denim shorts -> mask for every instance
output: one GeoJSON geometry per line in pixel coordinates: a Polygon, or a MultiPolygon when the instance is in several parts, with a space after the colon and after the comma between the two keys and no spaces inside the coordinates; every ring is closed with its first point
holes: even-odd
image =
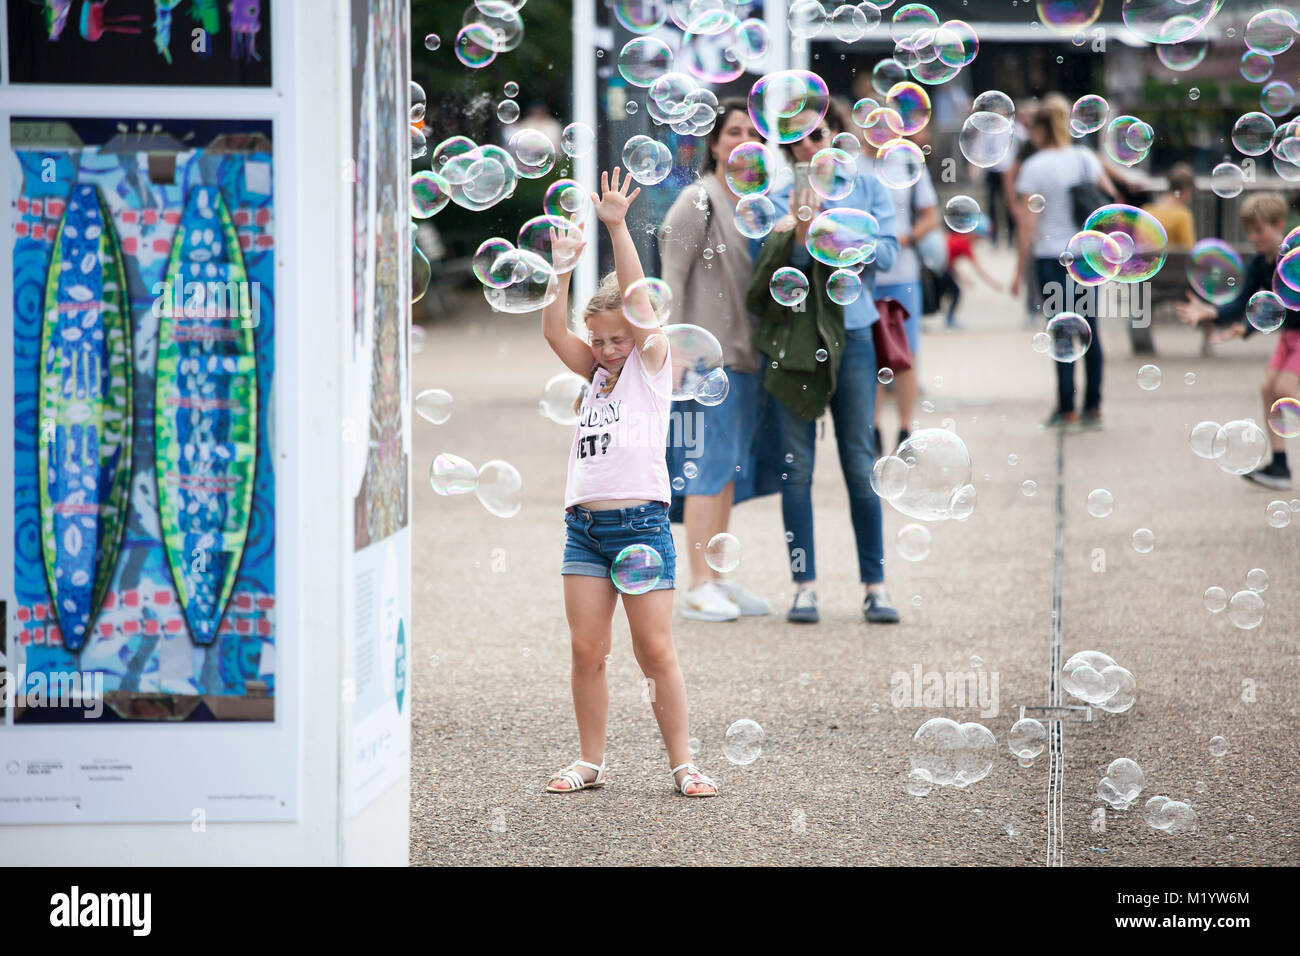
{"type": "Polygon", "coordinates": [[[660,578],[650,590],[672,590],[675,586],[675,550],[670,528],[667,505],[656,502],[627,508],[593,511],[578,505],[568,509],[565,516],[566,534],[561,574],[610,578],[613,561],[625,547],[635,544],[644,544],[655,550],[663,560],[663,568],[660,578]]]}

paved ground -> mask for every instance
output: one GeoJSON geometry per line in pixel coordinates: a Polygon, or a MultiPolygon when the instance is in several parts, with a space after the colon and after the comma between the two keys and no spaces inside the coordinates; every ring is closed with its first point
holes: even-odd
{"type": "MultiPolygon", "coordinates": [[[[570,432],[536,414],[542,386],[560,367],[541,339],[538,318],[493,315],[470,297],[459,321],[430,328],[424,351],[414,359],[414,388],[445,387],[456,399],[452,419],[438,427],[416,419],[412,863],[430,864],[1044,864],[1047,856],[1047,761],[1022,769],[1004,747],[1021,705],[1046,704],[1055,535],[1056,437],[1037,428],[1054,396],[1051,361],[1031,350],[1018,305],[984,290],[967,297],[961,334],[926,334],[920,364],[933,426],[950,418],[972,453],[980,502],[970,522],[936,525],[931,556],[915,565],[898,559],[893,538],[906,519],[886,506],[887,576],[905,621],[895,628],[863,625],[847,502],[830,431],[821,445],[815,487],[822,624],[799,628],[783,621],[791,594],[776,496],[740,506],[731,527],[746,548],[738,577],[782,612],[734,624],[675,623],[701,766],[722,783],[722,797],[698,802],[676,797],[620,612],[614,630],[608,788],[567,796],[543,793],[546,777],[578,752],[568,684],[569,653],[559,577],[562,494],[570,432]],[[911,734],[933,715],[983,722],[999,737],[1000,756],[991,775],[964,791],[939,788],[921,800],[904,792],[911,734]],[[492,517],[471,497],[440,499],[426,484],[427,468],[441,451],[514,463],[525,479],[525,507],[513,520],[492,517]],[[970,672],[972,655],[998,684],[998,712],[891,707],[891,675],[899,671],[970,672]],[[763,755],[751,766],[732,766],[721,753],[725,729],[738,718],[754,718],[767,732],[763,755]],[[1026,478],[1039,484],[1033,498],[1020,492],[1026,478]]],[[[1278,531],[1265,523],[1265,504],[1275,497],[1192,455],[1185,438],[1193,423],[1260,415],[1256,389],[1270,343],[1261,337],[1202,360],[1193,335],[1163,325],[1156,332],[1164,383],[1154,392],[1140,391],[1122,324],[1106,326],[1105,430],[1065,439],[1064,652],[1103,650],[1137,675],[1139,701],[1129,713],[1065,726],[1063,861],[1068,865],[1300,863],[1296,821],[1300,684],[1300,520],[1278,531]],[[1111,759],[1133,757],[1146,771],[1145,791],[1190,801],[1200,816],[1196,834],[1175,837],[1148,828],[1136,811],[1106,814],[1100,833],[1095,788],[1111,759]],[[1270,574],[1264,623],[1244,632],[1201,606],[1206,586],[1238,590],[1254,566],[1270,574]],[[1114,492],[1114,514],[1097,520],[1084,507],[1093,487],[1114,492]],[[1155,551],[1137,555],[1128,542],[1138,526],[1155,530],[1155,551]],[[1207,741],[1217,733],[1229,739],[1227,756],[1211,758],[1207,741]]]]}

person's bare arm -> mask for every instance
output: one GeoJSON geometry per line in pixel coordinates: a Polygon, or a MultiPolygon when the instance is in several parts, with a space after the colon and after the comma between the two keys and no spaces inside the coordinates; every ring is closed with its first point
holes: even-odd
{"type": "MultiPolygon", "coordinates": [[[[1005,292],[1004,287],[993,278],[985,269],[976,257],[973,251],[970,257],[970,262],[972,267],[984,283],[996,291],[1001,292],[1005,292]]],[[[961,259],[954,263],[954,269],[958,263],[961,259]]]]}
{"type": "MultiPolygon", "coordinates": [[[[545,306],[542,311],[542,326],[544,338],[563,363],[573,372],[584,377],[589,377],[593,369],[592,353],[588,344],[569,329],[567,324],[568,294],[572,271],[557,275],[558,294],[555,300],[545,306]]],[[[586,244],[585,239],[574,239],[571,233],[558,237],[553,231],[551,238],[557,254],[570,252],[574,258],[580,255],[586,244]]]]}
{"type": "Polygon", "coordinates": [[[1017,229],[1017,264],[1015,273],[1009,286],[1009,293],[1014,296],[1019,294],[1023,277],[1029,262],[1030,254],[1037,227],[1037,217],[1029,213],[1025,194],[1017,194],[1012,209],[1018,210],[1017,229]]]}
{"type": "Polygon", "coordinates": [[[933,205],[920,210],[906,238],[906,244],[902,241],[904,237],[900,237],[900,245],[914,246],[923,238],[939,226],[939,215],[937,205],[933,205]]]}
{"type": "MultiPolygon", "coordinates": [[[[626,223],[626,215],[631,203],[640,193],[640,186],[628,193],[633,180],[630,174],[620,183],[621,168],[616,166],[612,173],[601,172],[601,195],[591,194],[597,216],[605,225],[610,237],[620,289],[625,293],[632,284],[644,277],[644,272],[633,240],[626,223]]],[[[661,370],[667,355],[667,340],[657,326],[646,328],[632,323],[634,340],[647,372],[654,374],[661,370]]],[[[639,314],[649,314],[651,310],[645,292],[635,293],[630,304],[639,314]]]]}

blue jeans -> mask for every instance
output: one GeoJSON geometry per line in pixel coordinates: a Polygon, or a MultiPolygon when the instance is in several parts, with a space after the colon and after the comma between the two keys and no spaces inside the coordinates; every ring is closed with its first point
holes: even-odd
{"type": "MultiPolygon", "coordinates": [[[[1079,313],[1086,321],[1092,332],[1092,342],[1083,356],[1085,376],[1084,412],[1098,412],[1100,407],[1103,372],[1103,356],[1099,333],[1099,325],[1090,306],[1091,296],[1078,301],[1079,313]]],[[[1064,311],[1072,311],[1080,289],[1058,260],[1038,257],[1035,261],[1035,271],[1039,287],[1039,309],[1045,321],[1052,318],[1043,307],[1049,293],[1046,289],[1054,283],[1059,290],[1057,298],[1064,294],[1065,302],[1064,311]]],[[[1075,411],[1075,369],[1076,362],[1054,362],[1058,389],[1057,412],[1068,413],[1075,411]]]]}
{"type": "MultiPolygon", "coordinates": [[[[861,582],[870,584],[884,581],[884,553],[881,502],[869,483],[876,455],[873,423],[878,371],[871,328],[846,331],[846,340],[836,388],[829,405],[850,504],[851,518],[856,541],[861,582]]],[[[794,582],[815,581],[816,575],[811,488],[815,454],[816,422],[806,422],[779,405],[787,454],[794,457],[785,466],[786,479],[782,487],[782,510],[794,582]]]]}

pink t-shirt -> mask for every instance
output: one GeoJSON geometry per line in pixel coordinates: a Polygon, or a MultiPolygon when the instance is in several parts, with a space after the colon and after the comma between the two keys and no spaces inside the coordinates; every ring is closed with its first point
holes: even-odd
{"type": "Polygon", "coordinates": [[[610,394],[604,398],[596,397],[609,372],[599,368],[580,408],[579,419],[570,455],[566,485],[565,508],[598,500],[639,499],[669,503],[671,495],[665,453],[670,419],[672,370],[671,353],[666,356],[663,367],[654,376],[647,373],[639,349],[633,348],[610,394]]]}

